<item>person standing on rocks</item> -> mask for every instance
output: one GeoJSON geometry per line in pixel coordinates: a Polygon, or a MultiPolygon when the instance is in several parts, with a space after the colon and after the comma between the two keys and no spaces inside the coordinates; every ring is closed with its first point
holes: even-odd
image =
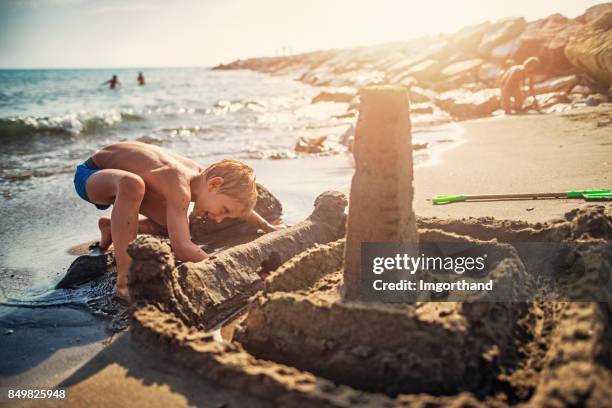
{"type": "Polygon", "coordinates": [[[506,114],[511,114],[513,110],[517,113],[524,112],[526,108],[523,105],[524,98],[523,93],[523,87],[529,86],[529,93],[533,98],[533,106],[537,108],[537,101],[535,96],[534,81],[534,76],[540,62],[537,57],[530,57],[521,65],[515,65],[510,67],[503,75],[501,79],[501,106],[506,114]]]}
{"type": "Polygon", "coordinates": [[[190,220],[202,215],[218,223],[227,218],[240,218],[268,232],[285,227],[271,225],[254,210],[257,197],[255,177],[251,168],[242,162],[231,160],[222,160],[204,169],[194,161],[156,146],[135,142],[121,142],[104,147],[76,168],[74,183],[77,194],[86,201],[103,210],[113,205],[111,217],[100,217],[98,224],[101,233],[100,248],[104,251],[114,244],[117,269],[116,296],[129,303],[128,272],[131,260],[127,252],[128,245],[136,239],[137,233],[169,236],[174,255],[181,261],[200,262],[208,257],[205,251],[191,241],[190,220]],[[188,215],[189,202],[195,203],[192,213],[188,215]],[[139,219],[139,214],[145,215],[145,219],[139,219]]]}

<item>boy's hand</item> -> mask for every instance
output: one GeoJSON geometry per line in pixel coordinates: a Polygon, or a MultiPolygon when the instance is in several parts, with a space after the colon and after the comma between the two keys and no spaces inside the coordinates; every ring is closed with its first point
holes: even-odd
{"type": "Polygon", "coordinates": [[[263,229],[266,233],[273,232],[279,230],[283,230],[288,228],[288,226],[284,224],[279,224],[275,225],[267,223],[263,229]]]}
{"type": "Polygon", "coordinates": [[[166,212],[168,233],[173,251],[178,259],[184,262],[198,262],[208,258],[208,254],[191,241],[189,226],[189,220],[187,214],[189,203],[189,196],[180,196],[172,201],[168,201],[166,212]]]}

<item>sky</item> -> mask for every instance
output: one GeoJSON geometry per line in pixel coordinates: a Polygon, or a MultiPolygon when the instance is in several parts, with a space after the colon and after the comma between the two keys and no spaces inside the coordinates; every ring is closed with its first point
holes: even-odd
{"type": "Polygon", "coordinates": [[[167,66],[210,66],[242,58],[304,52],[322,49],[339,48],[406,40],[420,36],[455,31],[467,25],[513,16],[523,16],[529,21],[558,12],[570,18],[582,14],[585,9],[602,1],[576,0],[283,0],[0,0],[0,68],[160,67],[167,66]]]}

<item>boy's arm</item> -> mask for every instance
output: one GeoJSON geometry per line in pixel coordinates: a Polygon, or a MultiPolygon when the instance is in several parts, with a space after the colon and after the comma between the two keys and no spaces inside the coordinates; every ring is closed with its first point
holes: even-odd
{"type": "Polygon", "coordinates": [[[181,199],[169,201],[166,208],[167,226],[168,233],[173,250],[178,259],[185,262],[199,262],[209,257],[202,249],[191,241],[189,226],[189,222],[187,214],[189,203],[189,199],[186,197],[181,199]]]}
{"type": "Polygon", "coordinates": [[[257,213],[255,210],[250,210],[246,215],[242,217],[245,221],[256,226],[260,228],[266,232],[271,232],[280,229],[286,228],[286,226],[281,224],[279,225],[273,225],[271,224],[257,213]]]}

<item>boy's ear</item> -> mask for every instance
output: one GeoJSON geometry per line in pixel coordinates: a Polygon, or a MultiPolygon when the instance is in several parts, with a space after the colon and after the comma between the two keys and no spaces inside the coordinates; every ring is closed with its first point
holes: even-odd
{"type": "Polygon", "coordinates": [[[221,177],[217,176],[212,178],[207,181],[207,185],[210,192],[219,188],[223,185],[224,181],[225,180],[221,177]]]}

